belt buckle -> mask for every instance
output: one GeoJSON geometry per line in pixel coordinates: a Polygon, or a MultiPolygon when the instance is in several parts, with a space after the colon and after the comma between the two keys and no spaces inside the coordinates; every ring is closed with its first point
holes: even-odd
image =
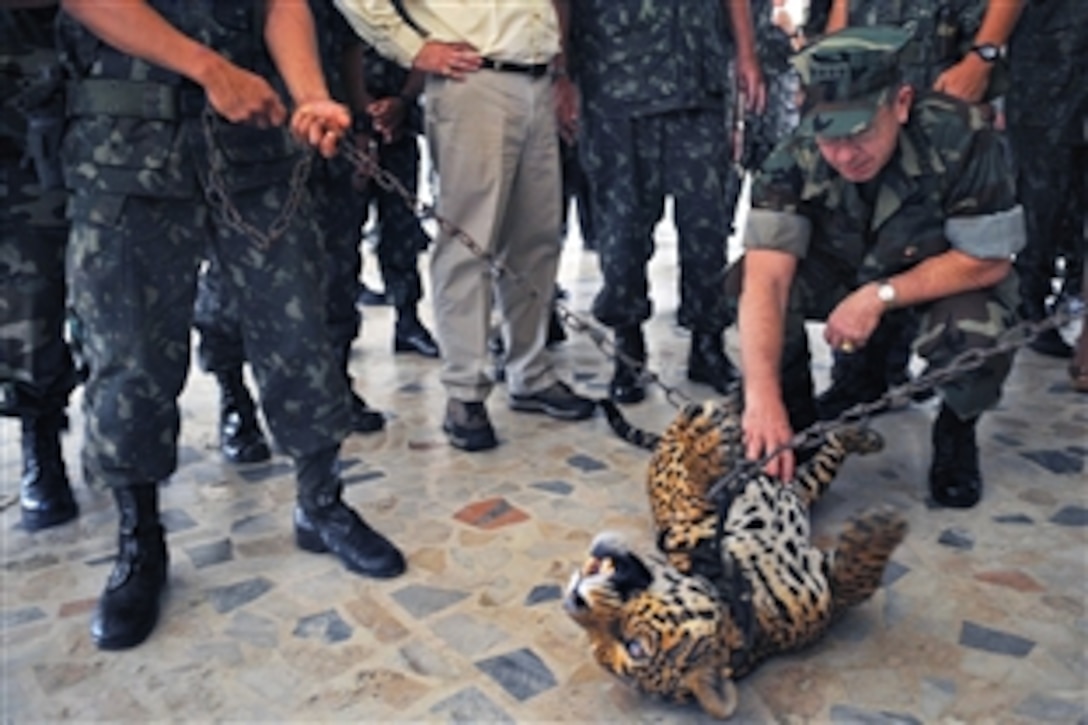
{"type": "Polygon", "coordinates": [[[149,85],[142,90],[142,105],[145,118],[150,118],[158,120],[171,120],[177,118],[177,106],[175,93],[173,88],[156,85],[149,85]]]}

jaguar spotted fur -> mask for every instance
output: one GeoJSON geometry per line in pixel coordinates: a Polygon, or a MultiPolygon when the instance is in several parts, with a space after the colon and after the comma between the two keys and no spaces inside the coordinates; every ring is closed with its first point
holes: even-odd
{"type": "Polygon", "coordinates": [[[707,492],[743,459],[739,396],[722,401],[688,405],[662,435],[647,433],[628,425],[614,407],[604,411],[625,440],[654,449],[646,483],[660,553],[640,554],[613,533],[596,537],[585,562],[572,576],[563,602],[567,612],[588,634],[593,656],[602,667],[642,692],[680,703],[694,698],[708,714],[725,719],[738,705],[735,682],[767,657],[795,649],[818,639],[841,612],[865,601],[877,590],[890,557],[907,532],[906,519],[888,507],[859,514],[846,525],[832,550],[822,551],[811,543],[809,508],[825,492],[848,454],[880,451],[884,442],[876,432],[856,427],[834,431],[788,484],[754,468],[729,490],[721,512],[707,492]]]}

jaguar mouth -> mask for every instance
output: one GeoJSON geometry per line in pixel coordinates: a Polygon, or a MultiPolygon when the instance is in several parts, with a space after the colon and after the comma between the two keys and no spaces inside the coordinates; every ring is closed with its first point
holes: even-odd
{"type": "Polygon", "coordinates": [[[582,594],[580,590],[584,577],[581,571],[575,571],[572,575],[563,600],[563,607],[565,612],[569,615],[574,615],[586,612],[589,608],[589,604],[582,594]]]}

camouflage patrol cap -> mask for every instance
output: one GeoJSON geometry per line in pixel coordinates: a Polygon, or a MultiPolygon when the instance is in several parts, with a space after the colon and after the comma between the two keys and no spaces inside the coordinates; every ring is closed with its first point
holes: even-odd
{"type": "Polygon", "coordinates": [[[912,36],[909,31],[889,25],[847,28],[827,36],[796,54],[791,61],[799,73],[805,96],[801,130],[810,134],[834,138],[852,135],[867,129],[879,105],[887,99],[892,90],[900,81],[899,54],[912,36]]]}

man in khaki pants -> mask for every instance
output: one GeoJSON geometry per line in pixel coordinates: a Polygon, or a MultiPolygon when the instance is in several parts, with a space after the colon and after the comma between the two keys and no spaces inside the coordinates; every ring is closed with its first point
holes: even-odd
{"type": "MultiPolygon", "coordinates": [[[[501,311],[510,407],[517,411],[538,412],[569,421],[591,416],[595,405],[558,379],[546,350],[546,329],[559,258],[560,175],[553,75],[561,71],[559,19],[551,0],[448,2],[405,0],[401,9],[381,0],[335,0],[338,7],[359,34],[386,56],[429,73],[425,89],[426,129],[433,161],[440,177],[437,212],[465,232],[505,268],[515,273],[493,280],[489,264],[443,230],[432,255],[432,279],[437,328],[443,355],[442,379],[449,398],[443,427],[453,446],[475,452],[496,447],[497,441],[484,404],[493,384],[488,372],[487,336],[494,295],[501,311]]],[[[562,81],[562,92],[570,92],[569,83],[562,81]]]]}

